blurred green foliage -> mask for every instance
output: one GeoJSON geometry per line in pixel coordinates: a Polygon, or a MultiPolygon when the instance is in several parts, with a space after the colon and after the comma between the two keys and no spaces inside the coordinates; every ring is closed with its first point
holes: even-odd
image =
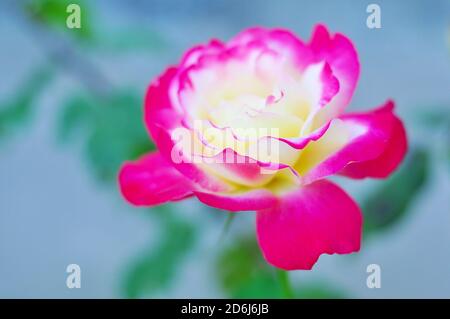
{"type": "Polygon", "coordinates": [[[11,133],[21,125],[26,123],[29,120],[33,113],[36,102],[40,95],[47,86],[52,78],[53,72],[50,66],[46,65],[38,68],[31,72],[23,83],[19,87],[13,96],[5,101],[0,101],[0,140],[11,133]]]}
{"type": "Polygon", "coordinates": [[[267,265],[260,254],[260,250],[256,242],[253,238],[240,238],[235,240],[234,244],[221,252],[216,263],[217,276],[224,291],[232,298],[245,298],[251,296],[254,298],[281,298],[283,294],[282,288],[279,284],[274,269],[267,265]]]}
{"type": "Polygon", "coordinates": [[[70,35],[81,40],[92,40],[93,34],[91,12],[87,1],[79,0],[75,1],[71,0],[33,0],[24,2],[24,8],[30,17],[36,21],[59,31],[65,31],[69,30],[66,24],[66,20],[70,13],[67,12],[67,6],[70,4],[78,4],[81,9],[80,14],[81,24],[81,28],[70,29],[70,35]]]}
{"type": "Polygon", "coordinates": [[[428,166],[428,154],[426,150],[418,148],[410,149],[404,162],[398,171],[397,171],[386,181],[378,188],[375,189],[362,204],[362,209],[364,213],[364,235],[367,236],[374,232],[384,230],[394,225],[404,218],[408,212],[408,208],[421,190],[427,179],[429,171],[428,166]]]}
{"type": "Polygon", "coordinates": [[[349,297],[345,292],[323,281],[319,281],[312,284],[308,283],[309,284],[301,284],[299,289],[297,291],[296,298],[307,299],[344,299],[349,297]]]}
{"type": "Polygon", "coordinates": [[[287,286],[288,274],[282,272],[269,265],[262,256],[255,237],[247,237],[235,238],[233,245],[222,250],[217,258],[215,266],[217,277],[222,288],[228,297],[233,298],[337,298],[344,298],[345,294],[330,286],[322,283],[314,283],[292,288],[287,286]]]}
{"type": "Polygon", "coordinates": [[[161,50],[169,45],[162,36],[155,30],[138,26],[130,26],[125,28],[115,29],[108,28],[107,30],[101,28],[102,23],[93,23],[98,20],[95,14],[95,9],[89,1],[81,0],[74,1],[70,0],[32,0],[23,3],[23,9],[32,20],[55,31],[61,32],[68,36],[78,40],[80,44],[88,44],[90,49],[97,48],[103,49],[116,54],[126,51],[134,51],[142,49],[154,50],[161,50]],[[66,21],[71,13],[66,11],[69,4],[78,4],[80,8],[81,27],[70,29],[66,26],[66,21]]]}
{"type": "Polygon", "coordinates": [[[124,161],[135,159],[155,148],[143,124],[142,101],[140,95],[131,91],[125,90],[116,92],[109,97],[97,97],[85,94],[76,95],[68,100],[61,112],[58,131],[62,141],[66,141],[77,132],[83,137],[85,153],[97,177],[102,180],[111,181],[115,180],[119,167],[124,161]]]}
{"type": "Polygon", "coordinates": [[[450,126],[450,107],[447,105],[434,105],[430,107],[424,107],[422,111],[417,113],[416,117],[421,124],[425,124],[427,127],[435,129],[436,127],[443,126],[450,126]]]}
{"type": "Polygon", "coordinates": [[[125,297],[130,298],[149,297],[169,287],[176,274],[182,267],[182,260],[190,250],[195,242],[196,234],[194,226],[187,222],[180,219],[171,211],[170,207],[166,205],[154,209],[154,214],[158,221],[158,229],[161,233],[156,247],[152,245],[131,267],[125,277],[123,285],[123,293],[125,297]]]}
{"type": "MultiPolygon", "coordinates": [[[[418,122],[425,125],[429,129],[433,131],[437,131],[442,134],[443,143],[444,149],[443,148],[444,157],[447,162],[447,166],[450,170],[450,108],[448,104],[446,105],[436,105],[432,107],[424,107],[424,111],[418,113],[417,116],[418,122]]],[[[439,135],[438,138],[442,138],[439,135]]]]}

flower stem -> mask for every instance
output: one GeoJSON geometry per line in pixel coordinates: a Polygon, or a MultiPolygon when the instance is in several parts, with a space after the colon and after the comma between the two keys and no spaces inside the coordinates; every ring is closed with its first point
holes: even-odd
{"type": "Polygon", "coordinates": [[[293,289],[289,279],[289,272],[287,271],[281,270],[277,270],[277,274],[280,284],[283,295],[283,297],[287,299],[291,299],[295,298],[293,289]]]}

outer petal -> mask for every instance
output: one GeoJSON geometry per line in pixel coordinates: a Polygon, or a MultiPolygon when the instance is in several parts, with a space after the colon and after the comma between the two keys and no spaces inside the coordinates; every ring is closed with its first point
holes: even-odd
{"type": "Polygon", "coordinates": [[[279,170],[276,178],[262,188],[239,187],[238,189],[230,192],[214,192],[198,189],[194,190],[194,194],[205,204],[218,208],[231,211],[256,211],[271,208],[276,206],[284,195],[289,193],[298,189],[299,186],[297,177],[289,170],[280,168],[272,168],[279,170]]]}
{"type": "MultiPolygon", "coordinates": [[[[306,158],[300,157],[299,163],[296,167],[302,177],[304,183],[310,183],[316,180],[342,171],[345,176],[346,175],[357,178],[361,178],[366,176],[381,177],[385,176],[391,172],[397,166],[404,156],[406,148],[406,142],[404,129],[400,121],[393,113],[394,104],[391,100],[383,106],[370,112],[365,113],[351,114],[343,116],[339,119],[349,130],[359,131],[357,134],[353,133],[349,140],[344,140],[339,142],[341,145],[338,150],[331,149],[332,151],[327,150],[328,154],[322,154],[322,159],[311,168],[305,169],[298,165],[304,165],[306,158]],[[348,165],[350,165],[349,170],[343,170],[348,165]],[[366,164],[360,166],[361,162],[366,164]],[[354,171],[350,167],[355,167],[354,171]]],[[[307,156],[309,152],[317,156],[319,151],[328,145],[321,145],[329,143],[327,134],[325,134],[321,139],[305,148],[305,153],[301,156],[307,156]]],[[[333,133],[331,129],[326,132],[333,135],[333,133]]],[[[341,132],[334,132],[335,135],[341,132]]]]}
{"type": "Polygon", "coordinates": [[[119,186],[124,197],[131,203],[135,205],[142,205],[149,206],[161,204],[170,201],[180,200],[188,196],[192,195],[191,186],[190,182],[167,162],[159,153],[150,153],[135,162],[128,162],[123,165],[119,174],[119,186]]]}
{"type": "Polygon", "coordinates": [[[184,67],[188,67],[198,62],[201,57],[210,54],[214,54],[219,52],[223,50],[224,46],[221,41],[216,39],[212,39],[208,44],[204,45],[199,45],[192,48],[185,53],[182,58],[180,64],[184,67]]]}
{"type": "Polygon", "coordinates": [[[260,42],[264,43],[268,48],[276,52],[282,52],[288,56],[300,69],[303,69],[314,61],[314,56],[309,47],[298,38],[298,37],[288,30],[282,29],[267,29],[260,27],[256,27],[254,28],[250,28],[242,32],[232,39],[228,44],[228,46],[246,46],[251,43],[260,42]]]}
{"type": "MultiPolygon", "coordinates": [[[[381,155],[374,159],[362,162],[353,162],[347,165],[344,169],[339,172],[339,174],[352,178],[358,179],[367,177],[378,178],[385,178],[391,174],[397,167],[403,159],[407,150],[407,141],[405,129],[400,119],[394,116],[393,119],[393,125],[387,145],[381,155]]],[[[352,117],[350,114],[348,118],[352,117]]]]}
{"type": "Polygon", "coordinates": [[[355,89],[359,76],[360,66],[357,53],[351,41],[342,34],[338,33],[333,36],[330,35],[326,27],[322,25],[318,25],[315,29],[309,46],[314,51],[315,57],[318,61],[325,60],[330,66],[333,73],[337,78],[339,82],[339,92],[327,106],[320,111],[319,116],[319,122],[324,123],[329,120],[342,113],[345,108],[349,103],[355,89]]]}
{"type": "Polygon", "coordinates": [[[164,158],[183,174],[194,182],[199,184],[206,189],[219,190],[223,190],[229,188],[221,180],[204,172],[196,165],[187,161],[179,163],[173,163],[171,156],[175,143],[171,134],[172,130],[176,128],[183,127],[183,116],[182,111],[173,104],[169,96],[171,84],[177,74],[177,69],[172,67],[167,69],[164,74],[151,84],[147,91],[145,102],[145,122],[153,140],[164,158]]]}
{"type": "Polygon", "coordinates": [[[356,203],[341,189],[333,183],[326,181],[320,181],[299,189],[284,196],[276,207],[257,211],[257,237],[264,256],[267,261],[276,267],[288,270],[303,269],[311,269],[321,254],[345,254],[358,251],[360,247],[362,228],[362,215],[356,203]]]}
{"type": "Polygon", "coordinates": [[[251,190],[245,189],[247,190],[238,191],[230,193],[212,193],[199,191],[195,191],[195,194],[201,202],[210,206],[235,212],[240,211],[252,211],[264,209],[272,207],[277,203],[277,199],[273,193],[266,189],[255,189],[251,190]]]}
{"type": "Polygon", "coordinates": [[[177,74],[178,70],[174,67],[170,67],[158,78],[152,82],[147,91],[145,99],[144,112],[145,110],[145,123],[155,143],[159,146],[161,129],[168,130],[172,128],[180,126],[183,116],[181,112],[172,102],[169,95],[170,86],[177,74]]]}

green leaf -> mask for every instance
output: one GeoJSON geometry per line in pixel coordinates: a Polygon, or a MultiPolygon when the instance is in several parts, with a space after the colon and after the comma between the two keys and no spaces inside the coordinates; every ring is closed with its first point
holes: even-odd
{"type": "Polygon", "coordinates": [[[58,137],[61,142],[66,142],[76,135],[76,133],[86,132],[89,128],[94,126],[95,122],[95,113],[94,109],[95,107],[93,99],[86,95],[78,95],[70,98],[65,104],[59,117],[58,126],[58,137]]]}
{"type": "Polygon", "coordinates": [[[345,294],[337,289],[330,286],[329,284],[317,283],[302,284],[295,286],[287,280],[292,280],[287,272],[276,269],[268,264],[261,255],[260,250],[254,237],[252,238],[243,237],[236,240],[233,245],[224,249],[217,258],[215,267],[220,285],[223,290],[229,298],[338,298],[344,298],[345,294]]]}
{"type": "Polygon", "coordinates": [[[320,282],[316,282],[316,283],[300,285],[300,289],[297,290],[296,297],[303,299],[343,299],[348,297],[346,293],[333,287],[329,284],[327,284],[320,282]]]}
{"type": "Polygon", "coordinates": [[[283,294],[282,287],[277,279],[274,269],[268,265],[262,257],[258,246],[254,238],[239,238],[233,245],[224,249],[218,257],[215,268],[217,272],[217,277],[222,288],[227,295],[231,298],[282,298],[283,294]]]}
{"type": "Polygon", "coordinates": [[[154,213],[159,215],[159,229],[162,233],[159,243],[154,247],[151,248],[138,259],[126,275],[123,287],[123,294],[128,298],[135,298],[151,296],[169,287],[175,274],[179,270],[186,253],[189,252],[195,241],[195,231],[194,227],[186,222],[176,218],[176,216],[165,207],[158,209],[154,213]]]}
{"type": "Polygon", "coordinates": [[[131,91],[123,91],[106,98],[95,98],[89,95],[78,95],[71,98],[65,105],[59,119],[59,135],[62,141],[66,141],[77,134],[83,136],[85,154],[97,177],[105,181],[111,181],[115,179],[120,166],[124,161],[136,159],[140,156],[154,149],[154,146],[144,126],[143,120],[142,101],[138,94],[131,91]]]}
{"type": "Polygon", "coordinates": [[[435,129],[441,126],[445,125],[450,126],[450,111],[448,105],[430,105],[432,106],[423,107],[418,113],[416,117],[419,122],[430,128],[435,129]]]}
{"type": "Polygon", "coordinates": [[[93,37],[91,12],[89,6],[87,5],[87,1],[81,0],[74,1],[72,0],[34,0],[30,1],[24,2],[24,9],[33,19],[50,27],[56,30],[62,31],[80,40],[89,40],[93,37]],[[70,13],[67,12],[67,8],[69,4],[78,4],[80,7],[81,28],[77,28],[69,29],[67,26],[66,21],[70,13]]]}
{"type": "MultiPolygon", "coordinates": [[[[450,171],[450,137],[447,137],[447,143],[446,156],[447,164],[450,171]]],[[[449,136],[450,134],[450,128],[449,130],[449,136]]]]}
{"type": "Polygon", "coordinates": [[[393,174],[391,178],[369,195],[362,205],[365,218],[364,222],[365,230],[365,235],[378,231],[384,230],[399,222],[406,214],[411,204],[426,182],[428,174],[428,155],[425,150],[416,148],[410,151],[405,160],[405,162],[397,172],[393,174]]]}
{"type": "Polygon", "coordinates": [[[32,72],[30,76],[25,81],[17,90],[15,95],[9,100],[0,102],[0,139],[11,133],[21,125],[26,123],[30,118],[33,112],[33,108],[37,99],[50,81],[53,73],[49,66],[40,67],[32,72]]]}

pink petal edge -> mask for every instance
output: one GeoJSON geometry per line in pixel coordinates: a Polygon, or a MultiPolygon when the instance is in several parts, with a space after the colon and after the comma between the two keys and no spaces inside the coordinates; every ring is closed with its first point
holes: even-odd
{"type": "Polygon", "coordinates": [[[371,111],[362,113],[346,114],[339,118],[345,122],[350,124],[354,123],[365,128],[366,131],[352,139],[341,149],[330,156],[308,172],[301,178],[304,184],[312,183],[317,180],[340,172],[344,175],[355,178],[360,178],[368,176],[381,177],[386,176],[392,172],[402,160],[406,151],[406,137],[403,126],[400,120],[393,114],[394,104],[392,101],[388,101],[382,106],[371,111]]]}
{"type": "Polygon", "coordinates": [[[138,160],[133,162],[126,162],[121,168],[119,174],[119,185],[121,192],[126,199],[131,203],[138,206],[152,206],[162,204],[171,201],[175,201],[183,199],[192,195],[192,186],[190,182],[167,162],[158,152],[153,152],[145,155],[138,160]]]}
{"type": "Polygon", "coordinates": [[[260,247],[265,258],[273,266],[287,270],[294,270],[299,269],[308,270],[312,268],[321,254],[346,254],[359,251],[360,247],[362,231],[362,215],[358,206],[343,190],[331,182],[322,180],[296,190],[285,195],[275,207],[258,211],[256,219],[257,229],[257,236],[260,247]]]}

